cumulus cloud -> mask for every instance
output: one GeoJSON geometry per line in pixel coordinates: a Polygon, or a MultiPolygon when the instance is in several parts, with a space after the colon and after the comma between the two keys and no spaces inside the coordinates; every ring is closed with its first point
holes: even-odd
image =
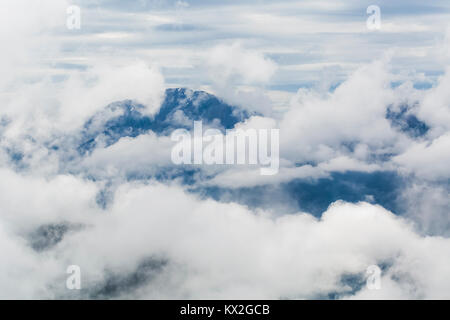
{"type": "MultiPolygon", "coordinates": [[[[437,78],[419,70],[436,65],[428,61],[409,73],[398,70],[435,50],[432,46],[417,51],[416,44],[403,44],[411,50],[394,50],[385,57],[377,54],[374,62],[372,52],[358,42],[339,35],[340,31],[359,32],[365,23],[350,19],[341,30],[334,29],[338,21],[303,20],[290,11],[301,9],[320,16],[320,12],[348,12],[352,5],[311,2],[271,4],[255,10],[246,5],[223,6],[223,16],[217,17],[217,8],[190,5],[182,19],[171,16],[171,9],[162,5],[151,12],[135,12],[132,22],[117,9],[118,4],[101,3],[104,14],[96,25],[89,5],[83,6],[83,30],[70,33],[65,27],[66,2],[48,0],[36,4],[20,0],[4,2],[0,15],[0,39],[6,46],[0,53],[1,78],[0,87],[0,247],[5,261],[0,266],[0,298],[345,298],[448,299],[450,290],[449,196],[449,69],[437,78]],[[167,134],[143,130],[140,134],[120,137],[109,145],[101,144],[107,120],[121,116],[121,110],[103,110],[107,104],[128,98],[143,105],[142,114],[151,119],[160,108],[165,86],[175,84],[205,86],[229,103],[251,112],[250,118],[235,125],[236,129],[280,129],[280,169],[276,176],[262,176],[255,166],[215,166],[175,167],[170,158],[173,143],[167,134]],[[265,209],[237,204],[240,198],[232,196],[224,203],[196,195],[193,190],[229,188],[235,191],[250,190],[260,196],[261,186],[275,186],[295,181],[309,183],[325,178],[332,185],[335,173],[374,175],[384,171],[400,177],[404,184],[394,186],[395,194],[387,192],[389,181],[370,181],[388,201],[397,201],[393,213],[379,204],[339,202],[341,193],[331,194],[332,204],[321,213],[286,210],[272,194],[265,209]],[[83,290],[69,293],[65,287],[66,267],[73,264],[81,266],[83,290]],[[382,268],[382,290],[369,290],[365,285],[366,267],[375,264],[382,268]],[[99,132],[98,143],[84,153],[79,151],[87,121],[99,132]],[[347,45],[321,34],[319,45],[313,34],[331,31],[347,45]],[[271,100],[275,93],[287,101],[282,107],[271,100]],[[433,86],[424,90],[416,88],[417,79],[433,86]],[[323,82],[312,86],[318,73],[324,75],[323,82]],[[109,20],[122,19],[120,27],[110,25],[109,20]],[[257,37],[245,42],[235,34],[257,37]],[[315,72],[331,65],[326,74],[315,72]],[[286,30],[286,23],[301,28],[286,30]],[[265,24],[266,17],[277,26],[265,24]],[[212,38],[228,40],[210,42],[212,38]]],[[[186,99],[173,100],[178,109],[170,120],[174,126],[189,126],[186,99]]],[[[385,37],[408,34],[404,19],[396,18],[386,24],[385,37]]],[[[439,29],[440,23],[432,24],[425,18],[413,27],[417,36],[439,29]]],[[[281,199],[302,202],[303,185],[281,199]]],[[[326,189],[313,196],[320,202],[335,190],[326,189]]],[[[361,197],[375,203],[380,200],[360,190],[361,197]]],[[[201,97],[191,108],[204,108],[201,97]]],[[[344,180],[338,186],[351,185],[353,181],[344,180]]],[[[368,31],[363,36],[375,40],[368,31]]]]}
{"type": "Polygon", "coordinates": [[[246,84],[262,83],[266,82],[272,77],[276,70],[276,64],[263,56],[258,52],[244,49],[239,43],[236,43],[231,45],[220,45],[212,49],[207,55],[208,59],[207,62],[210,69],[212,80],[220,85],[232,82],[242,82],[246,84]]]}
{"type": "Polygon", "coordinates": [[[437,86],[429,91],[423,99],[423,102],[418,114],[422,118],[428,123],[433,124],[433,132],[435,135],[439,135],[449,131],[450,111],[449,105],[450,101],[450,96],[447,89],[450,84],[450,70],[447,69],[444,76],[441,77],[437,86]]]}
{"type": "Polygon", "coordinates": [[[81,165],[89,172],[101,176],[122,176],[128,174],[154,174],[158,172],[158,168],[169,166],[173,166],[171,159],[171,153],[174,143],[169,137],[159,137],[152,133],[145,135],[141,135],[135,138],[130,138],[126,137],[121,139],[116,143],[106,148],[98,148],[93,151],[91,155],[84,159],[81,165]]]}
{"type": "Polygon", "coordinates": [[[290,110],[285,114],[281,125],[284,129],[282,136],[282,143],[292,156],[298,160],[325,160],[336,155],[334,147],[345,142],[352,142],[358,136],[358,142],[379,147],[391,145],[397,136],[385,116],[386,108],[392,101],[392,91],[389,87],[389,75],[385,62],[379,61],[358,70],[345,82],[337,88],[335,92],[325,97],[319,96],[314,92],[304,90],[300,90],[293,102],[290,110]]]}
{"type": "MultiPolygon", "coordinates": [[[[349,284],[342,280],[345,275],[352,274],[362,279],[362,286],[355,289],[358,298],[446,298],[448,291],[449,239],[419,236],[407,221],[394,215],[383,208],[365,203],[351,204],[337,201],[318,220],[305,212],[275,218],[265,212],[254,212],[235,204],[220,204],[210,200],[205,201],[186,195],[180,187],[155,184],[124,184],[117,191],[114,203],[107,214],[95,215],[89,219],[90,225],[65,237],[54,247],[46,251],[48,269],[43,272],[27,269],[34,277],[3,279],[2,286],[10,288],[9,297],[23,295],[24,281],[31,281],[35,284],[50,283],[55,291],[40,291],[36,285],[26,297],[47,297],[51,294],[66,294],[60,282],[65,263],[80,265],[84,279],[81,295],[94,295],[110,274],[131,274],[138,272],[140,263],[151,258],[157,261],[164,261],[162,268],[154,266],[155,272],[136,287],[122,286],[115,297],[160,298],[315,298],[334,292],[343,297],[350,296],[349,284]],[[382,290],[369,292],[365,287],[364,276],[367,267],[373,264],[386,265],[382,278],[382,290]]],[[[16,236],[2,234],[2,248],[10,262],[2,267],[9,269],[26,261],[33,266],[40,258],[16,236]]],[[[64,215],[69,222],[79,222],[74,215],[64,215]]],[[[81,199],[80,204],[88,207],[89,201],[81,199]]],[[[19,268],[14,271],[18,276],[25,271],[19,268]]]]}
{"type": "Polygon", "coordinates": [[[21,87],[19,92],[5,98],[3,114],[11,120],[11,124],[5,132],[6,136],[12,137],[22,134],[27,131],[33,131],[33,136],[47,138],[49,134],[67,132],[77,129],[91,116],[97,111],[103,108],[108,104],[119,100],[132,99],[145,104],[147,113],[152,114],[158,110],[163,96],[164,81],[162,76],[156,69],[152,69],[143,62],[139,62],[131,65],[119,66],[97,66],[87,73],[83,74],[73,74],[64,81],[57,83],[44,79],[39,82],[21,87]]]}

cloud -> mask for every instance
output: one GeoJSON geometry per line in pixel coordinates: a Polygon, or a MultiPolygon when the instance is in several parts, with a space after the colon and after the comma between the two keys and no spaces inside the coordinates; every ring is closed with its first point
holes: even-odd
{"type": "Polygon", "coordinates": [[[450,206],[450,200],[448,187],[443,183],[436,183],[418,180],[420,181],[415,181],[402,192],[400,199],[401,203],[405,208],[406,216],[416,222],[416,226],[423,234],[440,235],[448,238],[450,231],[450,220],[449,216],[450,206]]]}
{"type": "Polygon", "coordinates": [[[426,122],[431,124],[433,127],[432,131],[436,136],[446,132],[450,129],[449,125],[450,121],[450,110],[449,106],[450,100],[450,96],[447,89],[450,84],[450,70],[447,69],[444,76],[440,78],[437,86],[431,89],[424,97],[420,108],[417,115],[426,122]]]}
{"type": "Polygon", "coordinates": [[[209,186],[218,186],[228,188],[234,188],[251,187],[285,183],[297,179],[304,179],[313,181],[320,178],[329,178],[331,172],[342,172],[353,171],[366,172],[383,171],[382,167],[376,164],[367,164],[357,160],[343,156],[324,162],[320,163],[316,166],[306,165],[295,167],[291,167],[285,164],[275,176],[264,176],[260,174],[260,170],[247,167],[239,169],[231,169],[220,173],[213,178],[205,182],[204,185],[209,186]]]}
{"type": "Polygon", "coordinates": [[[170,138],[165,136],[159,137],[152,133],[141,135],[135,138],[126,137],[121,139],[116,143],[106,148],[98,148],[93,151],[91,155],[84,159],[81,165],[86,171],[99,176],[120,176],[128,174],[136,174],[140,175],[149,174],[153,175],[157,173],[161,167],[173,166],[171,159],[171,153],[174,143],[170,138]]]}
{"type": "Polygon", "coordinates": [[[310,160],[324,160],[335,156],[333,148],[344,142],[351,142],[357,137],[358,142],[370,145],[385,146],[392,144],[395,140],[396,134],[385,117],[386,108],[392,100],[392,91],[389,87],[389,74],[384,63],[380,61],[364,67],[355,72],[349,79],[338,87],[335,91],[324,98],[312,92],[304,90],[299,91],[296,98],[292,103],[290,110],[285,114],[280,125],[283,129],[281,145],[285,150],[289,150],[289,154],[292,158],[310,160]]]}
{"type": "Polygon", "coordinates": [[[416,175],[422,178],[434,180],[448,180],[450,177],[450,169],[448,164],[450,163],[450,134],[447,133],[429,142],[421,142],[413,144],[410,148],[403,153],[393,158],[393,161],[399,164],[403,168],[416,175]]]}
{"type": "MultiPolygon", "coordinates": [[[[443,14],[448,4],[415,7],[403,14],[386,2],[381,6],[384,29],[378,34],[365,30],[365,9],[354,2],[339,5],[328,1],[280,2],[261,5],[192,2],[176,16],[171,4],[135,2],[127,8],[117,2],[99,2],[99,8],[82,1],[82,30],[69,32],[64,21],[68,2],[47,0],[38,4],[20,0],[3,2],[0,12],[0,40],[4,45],[0,55],[0,105],[0,247],[5,261],[0,266],[0,298],[329,298],[449,298],[449,196],[449,70],[445,70],[435,43],[449,18],[443,14]],[[207,88],[227,102],[258,114],[234,126],[238,128],[280,128],[281,168],[276,176],[261,176],[255,167],[193,167],[189,174],[170,162],[172,143],[169,137],[148,131],[104,145],[100,143],[84,155],[77,150],[86,121],[96,114],[100,133],[110,112],[98,113],[113,101],[131,99],[143,104],[149,118],[159,110],[165,87],[175,85],[207,88]],[[388,109],[399,110],[403,107],[428,129],[413,137],[387,117],[388,109]],[[70,293],[65,287],[66,267],[77,263],[82,269],[83,291],[70,293]],[[366,268],[374,263],[382,267],[382,290],[369,290],[364,286],[366,268]],[[216,188],[220,200],[222,187],[230,190],[225,204],[197,194],[195,188],[216,188]],[[336,202],[322,211],[330,202],[343,197],[350,189],[349,201],[365,199],[401,209],[391,212],[377,204],[336,202]],[[311,209],[317,202],[321,212],[294,212],[286,199],[311,209]],[[310,194],[303,183],[322,179],[334,187],[326,188],[320,182],[310,194]],[[245,189],[259,205],[240,205],[245,189]],[[363,173],[368,180],[367,187],[356,176],[363,173]],[[379,190],[382,200],[366,192],[379,190]],[[290,191],[277,187],[294,182],[290,191]],[[334,179],[338,173],[347,175],[345,180],[334,179]],[[377,179],[379,173],[392,172],[383,179],[377,179]],[[421,82],[430,87],[416,89],[421,82]]],[[[174,127],[190,122],[180,103],[178,112],[166,120],[174,127]]],[[[200,98],[192,108],[205,107],[200,98]]],[[[216,115],[201,111],[194,116],[216,115]]]]}

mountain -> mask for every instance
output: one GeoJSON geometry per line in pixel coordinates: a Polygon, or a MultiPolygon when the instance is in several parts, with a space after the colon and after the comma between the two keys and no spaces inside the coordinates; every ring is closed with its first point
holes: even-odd
{"type": "Polygon", "coordinates": [[[123,137],[135,137],[151,130],[160,135],[168,135],[173,130],[179,128],[192,129],[193,121],[202,120],[205,124],[209,124],[221,129],[232,129],[236,123],[243,121],[251,115],[244,110],[227,104],[215,96],[203,91],[195,91],[184,88],[166,89],[164,99],[159,110],[154,116],[145,115],[145,106],[130,100],[119,101],[110,104],[93,116],[84,124],[81,135],[81,141],[78,147],[78,151],[83,154],[93,149],[100,140],[106,146],[113,144],[123,137]]]}

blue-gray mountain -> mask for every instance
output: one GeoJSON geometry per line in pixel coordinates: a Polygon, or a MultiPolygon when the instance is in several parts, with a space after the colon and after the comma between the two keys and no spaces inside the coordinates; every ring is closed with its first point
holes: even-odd
{"type": "Polygon", "coordinates": [[[102,135],[102,140],[105,145],[110,145],[116,142],[122,137],[135,137],[150,130],[161,135],[167,135],[173,130],[179,128],[191,129],[194,121],[202,120],[206,124],[210,124],[222,129],[232,129],[236,123],[241,122],[250,116],[248,112],[240,108],[227,104],[216,97],[203,91],[194,91],[184,88],[166,89],[164,100],[158,112],[154,116],[145,115],[144,106],[130,100],[121,101],[112,103],[88,120],[83,127],[82,140],[78,148],[79,152],[83,154],[95,148],[97,138],[102,135]]]}

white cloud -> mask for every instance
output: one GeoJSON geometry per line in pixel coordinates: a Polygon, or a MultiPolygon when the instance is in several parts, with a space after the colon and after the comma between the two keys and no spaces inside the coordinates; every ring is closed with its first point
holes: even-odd
{"type": "MultiPolygon", "coordinates": [[[[241,5],[225,6],[218,16],[216,7],[189,6],[182,18],[165,9],[126,15],[105,5],[105,14],[96,21],[90,9],[83,7],[82,33],[67,33],[65,22],[67,2],[61,0],[34,2],[18,0],[3,2],[0,12],[0,41],[4,44],[0,53],[0,103],[2,107],[0,123],[0,249],[4,258],[0,268],[0,298],[49,298],[66,296],[65,271],[68,264],[80,264],[87,289],[93,284],[101,284],[111,271],[123,276],[136,270],[141,262],[150,257],[167,259],[168,263],[154,279],[133,291],[123,287],[122,297],[157,298],[314,298],[336,291],[348,298],[449,298],[450,239],[429,234],[448,235],[448,164],[450,160],[448,70],[429,91],[415,90],[411,81],[393,89],[392,82],[409,79],[433,82],[425,73],[441,67],[431,40],[417,41],[440,29],[448,19],[443,15],[418,15],[384,22],[383,42],[364,30],[365,20],[358,14],[344,23],[338,11],[358,12],[352,5],[313,1],[298,3],[285,2],[263,6],[241,5]],[[330,172],[396,170],[412,179],[400,196],[407,213],[401,219],[381,207],[368,204],[334,203],[319,220],[307,213],[288,214],[253,211],[232,202],[225,204],[188,195],[174,182],[169,186],[146,180],[141,184],[124,182],[125,172],[153,173],[161,166],[170,165],[171,140],[151,134],[122,139],[107,148],[99,147],[83,160],[77,153],[71,137],[87,119],[110,102],[130,98],[146,105],[148,115],[158,111],[165,85],[163,74],[173,83],[200,87],[206,84],[226,101],[263,114],[237,126],[241,128],[280,128],[282,165],[279,174],[268,178],[249,168],[203,168],[207,176],[218,174],[203,185],[246,187],[286,182],[295,178],[326,178],[330,172]],[[418,102],[414,112],[431,127],[427,134],[415,140],[393,128],[386,118],[386,107],[418,102]],[[286,113],[274,111],[265,86],[277,85],[298,87],[311,85],[311,76],[331,66],[323,75],[325,92],[301,88],[292,99],[286,113]],[[346,274],[363,274],[370,264],[386,264],[380,291],[359,290],[354,296],[347,293],[339,278],[346,274]],[[53,223],[66,223],[84,226],[68,234],[54,247],[39,253],[32,249],[30,235],[40,226],[53,223]],[[115,198],[105,209],[100,209],[95,199],[111,179],[115,198]],[[404,38],[391,52],[392,60],[383,59],[353,70],[392,47],[400,32],[404,38]],[[355,71],[332,93],[328,87],[351,71],[355,71]],[[50,143],[64,141],[63,151],[50,151],[50,143]],[[9,158],[13,150],[24,157],[16,163],[9,158]],[[297,10],[306,10],[313,15],[304,20],[297,10]],[[373,160],[394,154],[393,161],[373,160]],[[82,176],[92,174],[99,180],[89,181],[82,176]],[[173,23],[180,29],[162,31],[173,23]],[[336,20],[321,20],[332,15],[336,20]],[[78,68],[64,67],[65,62],[78,68]],[[207,73],[198,72],[204,65],[207,73]]],[[[274,92],[284,101],[292,95],[282,89],[274,92]]]]}
{"type": "Polygon", "coordinates": [[[297,160],[325,160],[336,156],[334,148],[338,147],[341,143],[355,141],[379,147],[390,145],[394,143],[397,135],[393,130],[385,117],[386,109],[393,98],[392,91],[389,87],[389,75],[383,62],[376,62],[358,70],[345,82],[337,88],[335,92],[325,97],[319,96],[311,92],[303,90],[299,91],[297,97],[293,100],[291,108],[284,116],[283,120],[280,124],[282,130],[280,134],[282,147],[288,156],[297,160]]]}
{"type": "Polygon", "coordinates": [[[448,88],[450,85],[450,69],[447,69],[444,75],[440,78],[437,86],[425,94],[422,104],[418,112],[418,116],[426,122],[433,126],[432,133],[435,136],[440,135],[450,130],[450,95],[448,88]]]}
{"type": "Polygon", "coordinates": [[[106,148],[98,148],[82,162],[81,166],[87,171],[100,176],[121,176],[127,173],[152,174],[156,173],[159,167],[172,166],[171,157],[171,152],[174,142],[168,137],[159,137],[152,133],[144,135],[141,135],[135,138],[125,137],[121,139],[116,143],[106,148]]]}
{"type": "Polygon", "coordinates": [[[249,167],[245,167],[237,169],[230,169],[217,175],[212,179],[208,180],[204,184],[208,186],[219,186],[227,188],[234,188],[251,187],[284,183],[288,182],[295,179],[304,179],[311,180],[330,177],[330,172],[345,172],[349,171],[370,172],[385,170],[378,164],[369,164],[343,156],[320,163],[317,166],[305,165],[297,167],[292,167],[292,164],[287,161],[283,161],[284,167],[280,168],[279,172],[273,176],[264,176],[260,174],[260,170],[249,167]]]}

